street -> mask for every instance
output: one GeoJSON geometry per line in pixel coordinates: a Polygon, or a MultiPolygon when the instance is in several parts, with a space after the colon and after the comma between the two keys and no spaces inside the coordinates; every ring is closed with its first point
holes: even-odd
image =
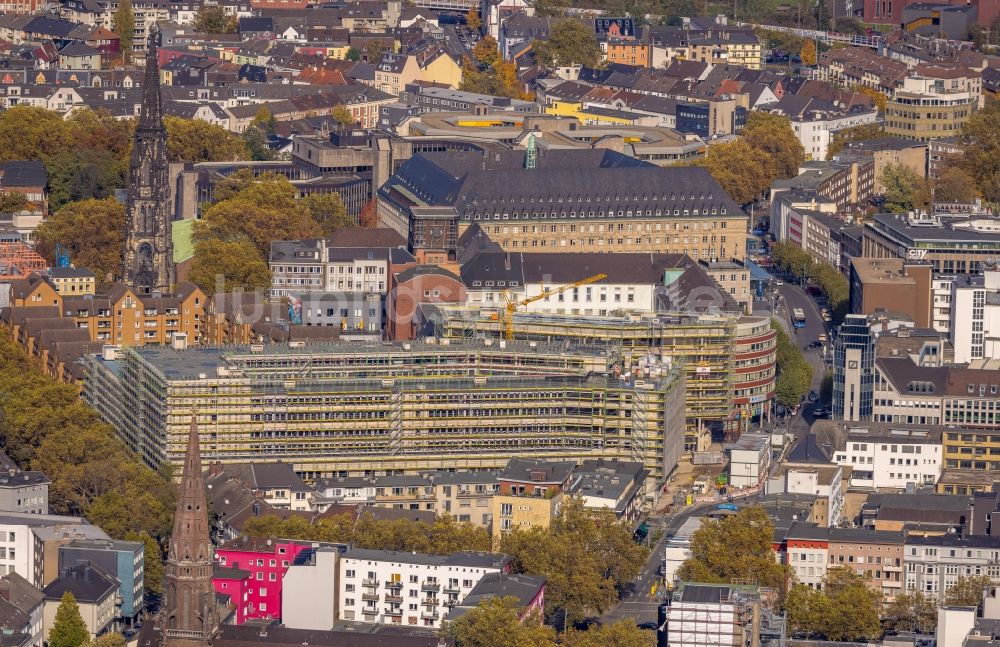
{"type": "MultiPolygon", "coordinates": [[[[819,339],[821,334],[826,334],[828,344],[832,341],[826,325],[814,300],[803,291],[801,287],[786,283],[777,289],[784,302],[784,308],[778,319],[787,325],[790,312],[795,308],[801,308],[806,318],[806,327],[797,330],[788,325],[789,334],[802,350],[806,359],[814,369],[811,389],[819,394],[825,367],[820,353],[822,349],[808,349],[808,343],[819,339]]],[[[788,431],[794,435],[796,443],[807,433],[813,421],[812,410],[816,405],[805,402],[798,413],[788,424],[788,431]]],[[[829,407],[831,403],[826,402],[822,405],[829,407]]]]}

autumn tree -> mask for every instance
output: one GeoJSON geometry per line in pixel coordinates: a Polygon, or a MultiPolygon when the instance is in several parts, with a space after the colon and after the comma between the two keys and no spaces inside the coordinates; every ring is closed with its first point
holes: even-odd
{"type": "Polygon", "coordinates": [[[348,107],[343,104],[337,104],[331,111],[332,118],[340,124],[344,126],[352,125],[357,121],[348,107]]]}
{"type": "Polygon", "coordinates": [[[487,35],[480,39],[473,49],[473,55],[482,67],[495,67],[500,58],[499,47],[498,42],[491,35],[487,35]]]}
{"type": "Polygon", "coordinates": [[[231,240],[223,240],[215,238],[198,241],[195,245],[194,256],[187,278],[207,294],[226,293],[237,291],[249,291],[266,290],[270,285],[271,280],[269,268],[259,251],[249,239],[231,240]]]}
{"type": "Polygon", "coordinates": [[[592,625],[587,630],[581,631],[570,629],[562,639],[560,644],[565,647],[654,647],[657,643],[657,636],[655,631],[640,629],[635,622],[629,619],[625,619],[606,625],[592,625]]]}
{"type": "Polygon", "coordinates": [[[77,134],[71,126],[59,113],[42,108],[24,105],[16,105],[0,113],[0,160],[46,160],[64,150],[74,148],[74,139],[77,134]]]}
{"type": "Polygon", "coordinates": [[[933,189],[934,203],[963,203],[967,204],[973,202],[977,196],[977,187],[973,177],[957,164],[946,164],[937,179],[933,181],[933,189]]]}
{"type": "Polygon", "coordinates": [[[79,606],[74,595],[68,589],[62,596],[55,615],[54,623],[49,631],[48,642],[49,647],[83,647],[90,643],[90,635],[86,625],[80,613],[79,606]]]}
{"type": "Polygon", "coordinates": [[[980,195],[986,200],[993,203],[1000,203],[1000,99],[990,98],[983,109],[973,113],[961,131],[960,142],[965,149],[959,164],[975,181],[980,195]]]}
{"type": "Polygon", "coordinates": [[[785,605],[789,625],[794,633],[833,641],[850,641],[873,640],[881,635],[880,615],[881,607],[881,593],[869,587],[864,577],[849,568],[833,567],[827,570],[821,590],[813,589],[801,584],[794,585],[788,594],[785,605]]]}
{"type": "Polygon", "coordinates": [[[763,151],[769,159],[769,175],[776,179],[789,179],[798,175],[799,167],[805,158],[803,146],[796,135],[788,118],[780,115],[766,112],[755,111],[750,113],[743,131],[743,140],[755,150],[763,151]]]}
{"type": "Polygon", "coordinates": [[[570,623],[580,621],[591,613],[602,612],[611,606],[625,588],[638,575],[649,549],[634,542],[631,529],[612,518],[587,510],[578,498],[567,498],[549,528],[518,528],[503,535],[500,551],[510,556],[513,571],[546,576],[546,612],[552,615],[559,612],[570,623]]]}
{"type": "Polygon", "coordinates": [[[678,572],[679,578],[686,581],[713,583],[726,583],[742,578],[754,579],[762,585],[783,590],[787,575],[786,567],[775,562],[772,546],[773,526],[765,511],[760,506],[747,506],[735,514],[716,520],[706,520],[694,534],[691,543],[691,555],[681,566],[678,572]]]}
{"type": "Polygon", "coordinates": [[[884,186],[885,198],[885,206],[890,212],[898,213],[916,209],[926,209],[930,202],[930,191],[927,182],[913,169],[901,163],[890,163],[883,168],[880,178],[880,183],[884,186]]]}
{"type": "Polygon", "coordinates": [[[754,148],[742,138],[732,142],[714,144],[709,146],[704,156],[694,163],[707,169],[713,177],[733,200],[739,204],[746,204],[756,199],[769,189],[773,180],[769,171],[770,161],[765,151],[754,148]]]}
{"type": "Polygon", "coordinates": [[[192,27],[196,31],[202,33],[216,34],[233,33],[237,30],[237,21],[235,16],[229,16],[221,6],[213,5],[204,5],[196,12],[192,27]]]}
{"type": "Polygon", "coordinates": [[[484,601],[477,607],[464,614],[445,628],[444,634],[454,640],[456,647],[557,647],[555,630],[542,624],[536,613],[523,620],[520,618],[517,598],[511,597],[495,597],[484,601]]]}
{"type": "Polygon", "coordinates": [[[809,67],[814,67],[817,63],[817,50],[815,41],[811,39],[804,40],[799,53],[802,65],[809,67]]]}
{"type": "Polygon", "coordinates": [[[120,0],[118,7],[114,13],[112,19],[112,31],[119,36],[119,42],[123,65],[128,66],[131,61],[132,53],[134,48],[135,26],[135,18],[131,0],[120,0]]]}
{"type": "Polygon", "coordinates": [[[125,220],[124,205],[111,198],[101,200],[93,199],[70,203],[45,220],[35,231],[36,249],[51,262],[55,262],[55,246],[60,244],[67,250],[74,265],[91,270],[99,283],[109,282],[118,271],[125,240],[125,220]]]}
{"type": "Polygon", "coordinates": [[[549,39],[545,40],[534,40],[532,47],[538,62],[543,65],[550,67],[564,65],[578,64],[588,67],[595,67],[601,59],[601,51],[596,37],[592,28],[575,19],[561,19],[553,22],[550,27],[549,39]]]}
{"type": "Polygon", "coordinates": [[[359,223],[361,227],[368,228],[375,228],[379,226],[379,220],[376,200],[373,198],[363,206],[359,215],[359,223]]]}
{"type": "Polygon", "coordinates": [[[328,237],[340,229],[356,227],[354,220],[348,214],[340,194],[336,193],[313,193],[302,198],[300,202],[302,207],[319,226],[324,237],[328,237]]]}
{"type": "Polygon", "coordinates": [[[199,119],[188,119],[168,116],[163,119],[167,134],[167,158],[171,161],[196,163],[203,162],[244,160],[249,159],[250,154],[243,140],[237,135],[221,127],[199,119]]]}
{"type": "Polygon", "coordinates": [[[888,99],[886,94],[874,88],[860,84],[856,84],[852,87],[852,91],[871,97],[875,105],[880,113],[884,113],[888,99]]]}
{"type": "Polygon", "coordinates": [[[126,647],[126,642],[125,638],[121,633],[113,632],[109,632],[100,636],[91,643],[92,647],[126,647]]]}
{"type": "Polygon", "coordinates": [[[945,592],[944,605],[951,606],[977,607],[982,604],[984,598],[985,590],[993,584],[990,577],[986,575],[976,576],[959,576],[956,580],[945,592]]]}
{"type": "Polygon", "coordinates": [[[25,209],[29,204],[25,194],[17,192],[6,193],[0,194],[0,214],[11,214],[25,209]]]}
{"type": "Polygon", "coordinates": [[[473,8],[469,10],[466,16],[466,24],[469,29],[474,32],[478,32],[481,29],[482,23],[480,16],[479,11],[473,8]]]}
{"type": "Polygon", "coordinates": [[[905,632],[933,633],[937,622],[937,606],[934,600],[926,596],[919,590],[912,593],[901,593],[895,596],[883,613],[883,626],[887,629],[898,633],[905,632]]]}

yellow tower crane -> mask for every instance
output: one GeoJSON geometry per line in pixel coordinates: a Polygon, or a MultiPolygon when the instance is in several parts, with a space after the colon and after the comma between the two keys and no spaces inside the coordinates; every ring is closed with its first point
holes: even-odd
{"type": "Polygon", "coordinates": [[[600,281],[608,277],[606,274],[600,273],[569,284],[547,290],[543,290],[539,295],[534,296],[518,301],[508,303],[505,308],[501,311],[503,318],[503,330],[504,338],[509,340],[513,338],[513,318],[514,314],[519,307],[524,306],[545,298],[549,296],[558,294],[574,288],[600,281]]]}

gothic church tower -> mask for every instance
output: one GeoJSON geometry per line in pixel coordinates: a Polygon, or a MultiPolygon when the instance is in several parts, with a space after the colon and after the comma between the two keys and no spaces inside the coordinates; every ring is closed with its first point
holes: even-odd
{"type": "Polygon", "coordinates": [[[155,292],[168,293],[176,281],[172,247],[168,165],[166,154],[166,133],[162,118],[162,106],[157,59],[157,30],[151,27],[148,39],[141,111],[134,138],[126,210],[126,239],[121,278],[140,294],[155,292]]]}

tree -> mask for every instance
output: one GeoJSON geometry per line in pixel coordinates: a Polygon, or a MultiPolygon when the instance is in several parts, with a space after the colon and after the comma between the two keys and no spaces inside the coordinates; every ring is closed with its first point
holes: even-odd
{"type": "Polygon", "coordinates": [[[571,0],[536,0],[534,4],[536,16],[547,17],[562,16],[571,5],[571,0]]]}
{"type": "Polygon", "coordinates": [[[345,55],[345,59],[349,61],[356,62],[360,62],[361,58],[361,51],[355,47],[351,46],[345,55]]]}
{"type": "Polygon", "coordinates": [[[101,200],[93,199],[70,203],[42,222],[35,232],[37,251],[51,262],[55,261],[55,245],[60,244],[66,248],[74,265],[93,271],[99,283],[106,283],[118,272],[125,239],[125,222],[124,205],[111,198],[101,200]]]}
{"type": "Polygon", "coordinates": [[[0,113],[0,160],[6,161],[17,160],[45,160],[65,150],[74,148],[76,134],[70,123],[62,119],[59,113],[41,108],[22,105],[16,105],[0,113]]]}
{"type": "Polygon", "coordinates": [[[340,124],[344,126],[352,125],[357,121],[349,108],[343,104],[337,104],[331,111],[331,116],[340,124]]]}
{"type": "Polygon", "coordinates": [[[112,19],[112,31],[118,35],[123,65],[129,65],[134,47],[135,25],[135,18],[131,2],[131,0],[121,0],[118,7],[114,13],[112,19]]]}
{"type": "Polygon", "coordinates": [[[28,204],[25,194],[16,192],[0,193],[0,214],[10,214],[24,209],[28,204]]]}
{"type": "Polygon", "coordinates": [[[54,623],[49,632],[48,641],[49,647],[82,647],[90,642],[90,634],[80,612],[78,604],[74,596],[70,591],[66,591],[62,596],[56,612],[54,623]]]}
{"type": "Polygon", "coordinates": [[[461,616],[447,627],[444,633],[453,639],[457,647],[557,647],[555,630],[542,624],[536,613],[521,622],[517,599],[512,597],[498,597],[483,601],[480,605],[461,616]]]}
{"type": "Polygon", "coordinates": [[[770,187],[773,181],[770,161],[764,151],[754,148],[742,138],[736,141],[709,145],[705,155],[695,164],[705,167],[731,198],[739,204],[746,204],[754,200],[770,187]]]}
{"type": "Polygon", "coordinates": [[[115,632],[109,632],[98,637],[92,644],[93,647],[126,647],[126,640],[122,634],[115,632]]]}
{"type": "Polygon", "coordinates": [[[168,116],[163,119],[167,133],[167,156],[170,161],[197,163],[202,162],[244,160],[249,158],[250,154],[243,140],[237,135],[221,127],[199,119],[188,119],[168,116]]]}
{"type": "Polygon", "coordinates": [[[856,84],[852,87],[852,91],[861,94],[871,97],[879,112],[884,113],[888,99],[886,94],[868,86],[860,84],[856,84]]]}
{"type": "Polygon", "coordinates": [[[473,8],[469,10],[466,16],[466,24],[469,29],[474,32],[479,32],[481,28],[482,24],[479,11],[473,8]]]}
{"type": "Polygon", "coordinates": [[[194,256],[188,275],[188,279],[208,294],[264,290],[270,286],[271,278],[267,264],[257,248],[247,239],[228,241],[213,238],[197,242],[194,249],[194,256]]]}
{"type": "Polygon", "coordinates": [[[747,506],[737,513],[718,520],[706,520],[692,538],[690,556],[681,566],[677,575],[683,580],[712,583],[728,583],[737,578],[755,578],[761,585],[783,590],[786,577],[786,568],[775,561],[772,546],[773,526],[765,511],[760,506],[747,506]]]}
{"type": "Polygon", "coordinates": [[[977,188],[974,178],[960,166],[956,164],[947,164],[942,171],[939,178],[934,183],[934,201],[938,203],[972,203],[976,198],[977,188]]]}
{"type": "Polygon", "coordinates": [[[904,212],[915,209],[924,209],[928,207],[930,202],[930,194],[927,182],[909,167],[900,163],[890,163],[884,167],[880,179],[881,184],[885,187],[885,206],[890,212],[897,213],[904,212]]]}
{"type": "Polygon", "coordinates": [[[359,223],[361,227],[368,228],[377,228],[379,225],[379,219],[376,200],[373,198],[363,206],[359,215],[359,223]]]}
{"type": "Polygon", "coordinates": [[[486,35],[477,43],[473,49],[473,55],[482,67],[495,67],[500,59],[499,46],[496,40],[491,35],[486,35]]]}
{"type": "Polygon", "coordinates": [[[251,123],[243,133],[243,141],[250,155],[250,159],[257,161],[274,159],[274,152],[267,146],[268,138],[276,132],[276,120],[266,107],[261,106],[251,123]]]}
{"type": "Polygon", "coordinates": [[[548,40],[534,40],[532,48],[539,63],[549,67],[562,65],[579,64],[589,67],[594,67],[601,59],[601,51],[593,29],[588,27],[580,21],[572,19],[560,19],[551,24],[548,40]]]}
{"type": "Polygon", "coordinates": [[[991,577],[984,575],[977,576],[959,576],[954,583],[946,590],[944,602],[947,606],[979,607],[983,602],[985,590],[992,585],[991,577]]]}
{"type": "Polygon", "coordinates": [[[356,226],[354,221],[348,214],[341,197],[338,193],[332,193],[320,194],[314,193],[301,198],[301,205],[312,218],[321,227],[323,237],[328,237],[338,230],[345,228],[351,228],[356,226]]]}
{"type": "Polygon", "coordinates": [[[649,550],[633,541],[631,529],[607,516],[586,510],[579,498],[569,497],[563,501],[561,509],[549,528],[518,528],[503,535],[500,550],[511,557],[511,568],[517,572],[546,576],[546,612],[553,618],[557,613],[571,623],[579,621],[591,613],[604,611],[616,601],[620,593],[637,576],[649,550]]]}
{"type": "Polygon", "coordinates": [[[880,123],[872,123],[845,129],[834,132],[829,145],[827,159],[832,159],[843,150],[846,145],[852,142],[865,141],[882,137],[885,135],[883,127],[880,123]]]}
{"type": "Polygon", "coordinates": [[[381,59],[383,54],[391,49],[391,46],[385,42],[380,40],[373,40],[366,43],[364,47],[364,58],[366,62],[374,64],[378,63],[381,59]]]}
{"type": "Polygon", "coordinates": [[[196,13],[192,27],[196,32],[213,34],[234,33],[237,28],[237,22],[234,16],[229,16],[221,6],[203,5],[196,13]]]}
{"type": "Polygon", "coordinates": [[[564,647],[654,647],[656,643],[656,632],[640,629],[633,620],[625,619],[609,625],[593,625],[585,631],[570,630],[564,637],[561,643],[564,647]]]}
{"type": "Polygon", "coordinates": [[[798,175],[800,166],[805,157],[803,147],[795,133],[788,118],[773,113],[754,111],[748,117],[743,133],[743,140],[754,149],[764,152],[770,158],[769,175],[777,179],[789,179],[798,175]]]}
{"type": "Polygon", "coordinates": [[[902,593],[897,595],[888,606],[883,615],[883,624],[886,629],[896,632],[910,632],[933,633],[937,620],[937,606],[933,599],[926,597],[920,590],[913,593],[902,593]]]}
{"type": "Polygon", "coordinates": [[[822,402],[831,403],[833,395],[833,373],[832,369],[827,369],[823,375],[819,392],[820,401],[822,402]]]}
{"type": "Polygon", "coordinates": [[[993,203],[1000,202],[1000,99],[990,98],[983,109],[973,113],[961,131],[960,141],[964,148],[961,166],[975,181],[980,195],[986,200],[993,203]]]}
{"type": "Polygon", "coordinates": [[[319,225],[295,198],[296,190],[287,179],[281,176],[263,176],[230,198],[216,203],[205,211],[201,220],[195,223],[194,234],[196,243],[212,238],[232,242],[248,239],[257,249],[262,259],[266,257],[272,241],[314,238],[319,237],[322,231],[319,225]]]}
{"type": "Polygon", "coordinates": [[[864,577],[849,569],[841,567],[828,568],[821,591],[797,583],[789,592],[785,605],[789,625],[794,633],[834,641],[855,641],[875,639],[882,634],[878,616],[881,609],[881,593],[870,588],[864,577]]]}
{"type": "Polygon", "coordinates": [[[803,66],[814,67],[817,63],[817,50],[815,41],[811,39],[804,40],[800,50],[800,58],[803,66]]]}

